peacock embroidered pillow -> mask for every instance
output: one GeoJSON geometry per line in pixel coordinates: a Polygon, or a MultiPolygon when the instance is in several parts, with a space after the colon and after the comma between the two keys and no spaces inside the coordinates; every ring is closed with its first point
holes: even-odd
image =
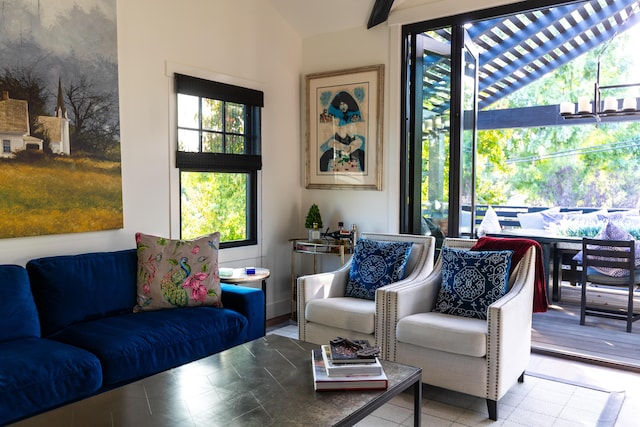
{"type": "Polygon", "coordinates": [[[137,258],[137,305],[134,309],[146,311],[172,308],[204,305],[221,307],[221,291],[218,268],[219,231],[193,240],[174,240],[136,232],[137,258]]]}
{"type": "Polygon", "coordinates": [[[471,251],[451,248],[444,246],[441,251],[442,273],[442,281],[434,311],[465,317],[477,318],[486,320],[489,306],[507,293],[509,272],[513,251],[509,250],[495,251],[471,251]]]}
{"type": "Polygon", "coordinates": [[[359,238],[356,244],[345,292],[345,296],[371,300],[375,300],[376,289],[403,279],[412,246],[412,242],[381,241],[359,238]]]}

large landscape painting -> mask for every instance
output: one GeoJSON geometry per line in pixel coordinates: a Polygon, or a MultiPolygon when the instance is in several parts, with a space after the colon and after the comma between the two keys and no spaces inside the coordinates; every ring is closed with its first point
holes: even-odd
{"type": "Polygon", "coordinates": [[[0,135],[0,238],[6,238],[117,229],[123,227],[118,82],[116,8],[116,0],[1,0],[0,21],[0,135]]]}

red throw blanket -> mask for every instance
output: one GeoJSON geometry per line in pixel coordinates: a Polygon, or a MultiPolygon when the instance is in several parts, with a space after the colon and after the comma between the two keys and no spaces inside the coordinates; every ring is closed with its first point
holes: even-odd
{"type": "Polygon", "coordinates": [[[530,247],[534,245],[536,252],[536,266],[534,288],[533,312],[546,312],[548,307],[548,302],[546,293],[547,283],[542,253],[542,249],[539,243],[533,240],[522,238],[508,238],[480,237],[471,250],[514,250],[511,263],[510,274],[521,259],[530,247]]]}

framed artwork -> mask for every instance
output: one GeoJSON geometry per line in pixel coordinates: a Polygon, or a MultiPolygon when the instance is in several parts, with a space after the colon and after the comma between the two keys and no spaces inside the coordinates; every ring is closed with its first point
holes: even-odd
{"type": "Polygon", "coordinates": [[[2,2],[0,36],[0,94],[0,139],[3,143],[0,155],[0,167],[3,173],[0,209],[0,239],[123,229],[123,200],[122,187],[117,35],[117,0],[47,1],[20,1],[2,2]]]}
{"type": "Polygon", "coordinates": [[[349,189],[382,190],[382,137],[384,65],[377,65],[330,72],[310,74],[306,76],[306,110],[307,114],[306,169],[306,189],[349,189]]]}

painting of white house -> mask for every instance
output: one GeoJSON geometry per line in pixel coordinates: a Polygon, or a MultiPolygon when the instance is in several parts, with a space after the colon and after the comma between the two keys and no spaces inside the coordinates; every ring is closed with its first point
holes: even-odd
{"type": "Polygon", "coordinates": [[[3,0],[0,12],[0,152],[0,238],[6,238],[117,229],[123,227],[118,82],[116,0],[59,0],[53,1],[31,0],[3,0]]]}

